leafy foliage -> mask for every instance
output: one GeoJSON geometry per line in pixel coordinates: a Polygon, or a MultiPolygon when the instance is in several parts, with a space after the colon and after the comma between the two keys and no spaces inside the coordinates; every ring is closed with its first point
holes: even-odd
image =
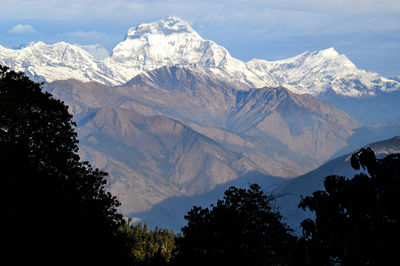
{"type": "Polygon", "coordinates": [[[352,155],[351,162],[352,167],[356,169],[364,169],[367,173],[356,174],[352,180],[341,176],[328,176],[324,183],[325,191],[316,191],[312,195],[302,199],[299,205],[303,209],[307,208],[316,213],[315,221],[308,219],[304,220],[302,224],[304,237],[309,251],[308,264],[327,265],[338,262],[342,265],[384,265],[398,260],[398,256],[400,233],[400,154],[390,155],[382,159],[376,159],[374,152],[369,148],[365,148],[352,155]]]}
{"type": "Polygon", "coordinates": [[[2,228],[3,260],[7,264],[40,264],[69,265],[79,263],[87,264],[106,263],[123,264],[129,260],[127,248],[118,229],[123,225],[122,215],[117,212],[119,203],[115,197],[105,191],[106,173],[93,168],[87,163],[81,162],[78,155],[77,138],[73,128],[75,124],[65,105],[58,100],[52,98],[49,93],[43,93],[40,84],[33,82],[22,74],[11,71],[6,67],[0,66],[0,169],[1,177],[2,217],[5,224],[2,228]]]}
{"type": "Polygon", "coordinates": [[[175,236],[174,232],[167,229],[162,229],[156,228],[153,230],[148,230],[146,224],[142,225],[141,223],[134,225],[130,225],[131,221],[130,218],[123,228],[123,230],[128,238],[130,249],[136,265],[167,265],[170,260],[172,256],[172,252],[175,247],[175,236]]]}
{"type": "Polygon", "coordinates": [[[279,212],[273,210],[271,204],[273,197],[263,193],[258,185],[254,184],[248,190],[231,187],[226,191],[223,200],[218,200],[217,205],[210,208],[193,207],[184,218],[188,221],[188,225],[182,228],[183,236],[177,239],[177,246],[176,263],[182,265],[205,265],[209,264],[216,265],[284,265],[289,263],[291,258],[290,254],[294,246],[295,238],[289,234],[290,230],[281,220],[282,218],[279,212]]]}

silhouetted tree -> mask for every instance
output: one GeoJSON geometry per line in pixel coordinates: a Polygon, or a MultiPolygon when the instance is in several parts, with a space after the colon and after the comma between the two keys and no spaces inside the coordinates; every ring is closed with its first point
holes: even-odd
{"type": "Polygon", "coordinates": [[[188,221],[188,225],[182,228],[183,235],[177,239],[176,264],[181,265],[285,265],[291,263],[292,253],[296,238],[288,233],[292,231],[281,221],[282,218],[278,211],[274,211],[271,205],[274,196],[264,194],[258,185],[253,184],[248,190],[231,187],[226,191],[223,200],[218,200],[216,206],[211,205],[210,209],[198,207],[193,207],[184,218],[188,221]]]}
{"type": "Polygon", "coordinates": [[[323,265],[339,264],[344,265],[392,265],[399,261],[398,257],[400,249],[400,155],[396,154],[390,155],[382,159],[376,159],[374,152],[369,148],[365,148],[352,155],[351,160],[352,167],[359,171],[360,167],[367,171],[355,175],[353,179],[347,179],[341,176],[328,176],[324,183],[325,191],[316,191],[312,195],[302,199],[299,205],[303,209],[307,208],[314,212],[316,216],[315,221],[308,219],[304,220],[302,224],[304,237],[308,253],[308,264],[323,265]]]}
{"type": "Polygon", "coordinates": [[[57,265],[103,264],[108,263],[112,265],[123,264],[129,260],[128,251],[119,229],[123,224],[122,216],[117,210],[119,203],[114,196],[105,190],[106,180],[106,173],[93,168],[87,163],[81,162],[78,153],[77,140],[73,122],[66,106],[58,100],[52,98],[50,94],[42,92],[40,84],[33,82],[22,74],[11,71],[6,67],[0,65],[0,160],[2,217],[3,225],[1,229],[2,255],[1,261],[7,265],[13,264],[42,265],[46,264],[57,265]]]}

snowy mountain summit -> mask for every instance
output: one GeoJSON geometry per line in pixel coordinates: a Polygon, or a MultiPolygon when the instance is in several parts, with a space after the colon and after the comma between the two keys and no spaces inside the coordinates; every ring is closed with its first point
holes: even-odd
{"type": "MultiPolygon", "coordinates": [[[[109,62],[114,65],[118,65],[123,69],[127,76],[131,73],[133,68],[138,73],[143,71],[147,71],[166,66],[172,66],[177,65],[189,67],[199,67],[218,74],[224,77],[234,78],[238,74],[248,72],[245,63],[232,57],[226,49],[209,40],[205,40],[185,21],[176,17],[168,17],[168,18],[149,24],[142,24],[128,30],[126,38],[115,47],[109,62]]],[[[259,83],[260,86],[266,85],[261,82],[254,75],[253,80],[259,83]]],[[[255,85],[250,82],[251,85],[255,85]]]]}
{"type": "Polygon", "coordinates": [[[226,49],[209,40],[205,40],[196,32],[192,28],[187,22],[175,17],[169,17],[165,19],[154,23],[146,24],[142,24],[134,28],[129,29],[125,40],[117,45],[114,49],[111,59],[115,62],[126,63],[128,62],[138,69],[143,70],[148,70],[166,66],[178,65],[187,66],[197,64],[203,67],[214,67],[221,66],[228,56],[230,56],[226,49]]]}
{"type": "Polygon", "coordinates": [[[203,43],[203,39],[193,30],[189,24],[175,17],[170,17],[154,23],[142,24],[128,30],[125,40],[121,42],[113,49],[112,60],[123,62],[131,62],[135,67],[147,69],[153,65],[157,67],[161,65],[176,64],[183,63],[182,58],[190,58],[197,55],[196,51],[200,53],[204,51],[203,43]]]}
{"type": "Polygon", "coordinates": [[[115,46],[110,57],[101,48],[58,43],[49,45],[39,42],[19,50],[8,49],[0,46],[0,63],[19,71],[24,71],[30,76],[36,79],[49,82],[71,78],[86,82],[94,81],[109,85],[119,85],[127,82],[138,74],[165,66],[172,66],[176,65],[193,68],[200,68],[227,80],[247,84],[251,87],[284,86],[296,93],[310,93],[317,96],[326,93],[355,97],[374,95],[384,92],[400,90],[400,82],[393,80],[387,79],[376,73],[360,70],[344,55],[339,54],[334,48],[312,52],[306,52],[292,58],[275,61],[270,61],[254,59],[246,63],[232,57],[226,49],[212,41],[203,39],[186,21],[176,17],[168,17],[159,21],[140,25],[129,29],[124,40],[115,46]],[[101,51],[102,56],[98,56],[94,51],[101,51]]]}

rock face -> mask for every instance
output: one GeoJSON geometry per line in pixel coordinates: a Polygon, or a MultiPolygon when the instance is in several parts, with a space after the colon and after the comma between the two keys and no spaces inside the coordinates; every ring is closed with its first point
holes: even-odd
{"type": "Polygon", "coordinates": [[[360,125],[357,122],[345,113],[331,105],[325,104],[310,95],[301,95],[295,94],[282,87],[272,88],[253,89],[241,95],[229,118],[229,130],[250,136],[259,137],[268,136],[278,140],[289,147],[293,151],[299,154],[310,157],[320,162],[327,159],[332,155],[329,151],[335,150],[339,146],[344,146],[346,138],[353,134],[352,130],[360,125]],[[319,142],[318,146],[311,145],[319,142]]]}
{"type": "Polygon", "coordinates": [[[187,67],[197,67],[231,82],[242,83],[254,88],[283,86],[296,93],[307,93],[317,96],[324,94],[342,95],[348,97],[366,97],[400,90],[400,85],[398,81],[385,78],[376,73],[360,70],[344,55],[340,54],[332,48],[313,52],[306,52],[292,58],[275,61],[270,61],[254,59],[246,63],[232,57],[226,49],[212,41],[203,39],[187,22],[176,17],[169,17],[156,22],[139,25],[128,30],[125,40],[116,45],[110,57],[101,47],[72,45],[65,43],[60,43],[49,45],[39,42],[19,50],[6,49],[0,46],[0,64],[5,64],[18,71],[24,71],[33,78],[49,82],[71,78],[86,82],[94,81],[107,85],[121,85],[130,80],[138,74],[162,67],[169,67],[177,65],[187,67]]]}

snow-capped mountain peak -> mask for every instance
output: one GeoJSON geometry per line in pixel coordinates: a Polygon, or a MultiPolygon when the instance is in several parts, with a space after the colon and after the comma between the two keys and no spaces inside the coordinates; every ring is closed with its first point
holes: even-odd
{"type": "Polygon", "coordinates": [[[39,41],[28,46],[20,50],[16,50],[5,48],[0,45],[0,64],[8,66],[17,71],[24,71],[27,75],[36,80],[49,82],[57,80],[75,79],[86,82],[96,81],[107,85],[125,82],[118,73],[113,73],[113,70],[101,60],[97,59],[88,52],[78,46],[62,42],[51,44],[46,44],[39,41]]]}
{"type": "Polygon", "coordinates": [[[140,37],[146,34],[148,35],[159,34],[166,35],[180,33],[194,34],[199,35],[192,28],[189,23],[177,17],[171,16],[156,22],[150,23],[143,23],[138,26],[130,28],[127,32],[126,38],[135,38],[140,37]]]}
{"type": "Polygon", "coordinates": [[[369,95],[375,89],[366,85],[366,91],[354,91],[343,83],[343,79],[350,80],[365,78],[369,75],[379,75],[375,73],[367,73],[363,70],[359,70],[345,55],[339,53],[333,48],[329,48],[323,50],[311,52],[306,52],[291,58],[274,61],[270,61],[255,59],[247,62],[247,67],[260,78],[271,85],[278,84],[284,86],[297,93],[310,93],[316,95],[332,90],[338,94],[350,96],[356,96],[369,95]],[[265,75],[266,72],[270,75],[265,75]]]}
{"type": "Polygon", "coordinates": [[[112,58],[125,61],[135,57],[139,51],[147,48],[147,53],[150,52],[155,53],[168,52],[168,50],[175,50],[174,47],[179,46],[179,41],[186,43],[194,40],[199,42],[203,40],[192,28],[188,23],[181,19],[171,16],[156,22],[141,24],[135,27],[130,28],[127,32],[125,39],[121,42],[113,49],[112,58]],[[155,48],[157,49],[150,49],[155,48]]]}
{"type": "Polygon", "coordinates": [[[342,71],[348,73],[357,70],[357,67],[344,55],[339,53],[332,47],[330,48],[313,52],[307,52],[307,58],[308,64],[316,66],[317,65],[321,65],[331,70],[342,71]]]}
{"type": "Polygon", "coordinates": [[[333,48],[335,47],[332,47],[328,48],[324,50],[320,50],[319,53],[324,56],[329,57],[335,57],[339,56],[339,53],[333,48]]]}
{"type": "Polygon", "coordinates": [[[323,50],[303,53],[288,59],[273,61],[254,59],[246,63],[231,56],[225,48],[210,40],[203,39],[187,22],[179,18],[171,16],[156,22],[141,24],[128,30],[125,39],[116,45],[110,57],[100,46],[91,46],[71,45],[63,42],[51,45],[40,42],[34,43],[20,50],[8,49],[0,46],[0,64],[4,64],[19,71],[25,71],[34,78],[43,81],[51,81],[71,78],[83,81],[95,81],[110,85],[118,85],[126,83],[138,74],[166,66],[199,67],[210,73],[233,82],[240,82],[256,88],[268,86],[283,86],[296,93],[310,93],[314,95],[319,95],[329,92],[341,95],[355,97],[374,95],[381,92],[400,90],[400,82],[384,78],[378,74],[358,69],[345,55],[338,53],[333,47],[323,50]],[[99,57],[98,52],[104,52],[99,57]]]}
{"type": "MultiPolygon", "coordinates": [[[[125,40],[121,42],[114,48],[113,53],[108,62],[114,65],[118,63],[120,72],[124,73],[128,76],[151,70],[165,66],[172,66],[176,65],[192,67],[199,66],[215,74],[231,78],[243,75],[247,70],[244,62],[234,59],[224,47],[218,45],[212,41],[203,39],[187,22],[175,17],[169,17],[153,23],[143,24],[133,28],[129,29],[125,40]]],[[[240,81],[245,82],[242,78],[240,81]]]]}
{"type": "Polygon", "coordinates": [[[198,64],[205,66],[210,65],[216,66],[221,65],[222,61],[230,56],[227,50],[211,41],[205,40],[196,32],[192,28],[187,22],[175,17],[169,17],[153,23],[143,24],[128,30],[125,40],[121,42],[114,48],[111,60],[115,62],[122,63],[134,68],[138,71],[149,70],[164,66],[180,65],[184,66],[198,64]]]}

